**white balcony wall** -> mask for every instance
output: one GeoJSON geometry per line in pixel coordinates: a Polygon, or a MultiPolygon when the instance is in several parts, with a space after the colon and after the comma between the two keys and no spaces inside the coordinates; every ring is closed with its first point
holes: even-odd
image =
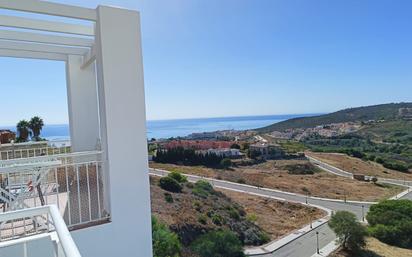
{"type": "Polygon", "coordinates": [[[151,236],[151,220],[149,178],[148,174],[145,106],[139,13],[135,11],[99,6],[97,10],[98,18],[96,29],[99,105],[102,142],[102,149],[106,163],[105,172],[110,176],[106,186],[110,199],[111,223],[80,230],[73,232],[73,236],[83,256],[92,257],[110,257],[117,256],[140,257],[152,257],[151,236]]]}

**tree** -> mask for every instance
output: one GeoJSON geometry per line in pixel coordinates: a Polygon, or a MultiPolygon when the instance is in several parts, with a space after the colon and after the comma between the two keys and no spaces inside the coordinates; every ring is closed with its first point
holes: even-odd
{"type": "Polygon", "coordinates": [[[228,230],[220,230],[218,231],[213,231],[201,236],[192,243],[191,247],[195,253],[197,253],[201,257],[244,257],[244,255],[241,242],[234,233],[228,230]]]}
{"type": "Polygon", "coordinates": [[[30,126],[29,122],[25,120],[22,120],[18,122],[16,126],[18,134],[17,142],[27,142],[31,134],[30,127],[28,126],[30,126]]]}
{"type": "Polygon", "coordinates": [[[234,143],[229,147],[232,149],[241,149],[240,145],[236,143],[234,143]]]}
{"type": "Polygon", "coordinates": [[[408,248],[412,248],[412,201],[408,200],[385,200],[375,205],[371,206],[369,211],[366,217],[370,226],[369,229],[370,234],[380,240],[388,244],[408,248]]]}
{"type": "Polygon", "coordinates": [[[232,161],[228,158],[225,158],[221,160],[220,164],[222,168],[227,169],[232,165],[232,161]]]}
{"type": "Polygon", "coordinates": [[[35,141],[39,141],[40,139],[40,134],[42,129],[44,125],[44,123],[42,119],[40,117],[36,116],[32,118],[31,119],[29,123],[29,128],[31,129],[33,136],[33,137],[35,141]]]}
{"type": "Polygon", "coordinates": [[[366,231],[365,227],[360,224],[357,220],[355,214],[345,211],[337,211],[332,217],[328,223],[330,227],[336,234],[343,248],[356,252],[365,246],[365,241],[366,231]]]}
{"type": "Polygon", "coordinates": [[[169,230],[164,224],[159,223],[157,219],[152,215],[152,235],[153,253],[154,257],[179,257],[181,250],[181,246],[177,235],[169,230]]]}

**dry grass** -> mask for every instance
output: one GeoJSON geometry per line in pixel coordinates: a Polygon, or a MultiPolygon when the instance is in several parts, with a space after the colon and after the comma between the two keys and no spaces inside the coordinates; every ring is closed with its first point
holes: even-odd
{"type": "Polygon", "coordinates": [[[323,171],[310,175],[290,175],[284,167],[287,165],[308,163],[308,161],[302,160],[279,160],[277,161],[271,161],[251,166],[241,167],[225,170],[208,168],[201,166],[182,166],[170,164],[150,163],[150,167],[174,171],[178,171],[184,173],[216,178],[236,182],[243,181],[248,184],[303,194],[309,194],[314,196],[338,199],[344,199],[353,200],[376,201],[388,198],[402,191],[402,187],[387,185],[374,185],[373,183],[363,182],[337,176],[323,171]]]}
{"type": "MultiPolygon", "coordinates": [[[[412,250],[408,249],[405,249],[396,247],[385,244],[374,238],[370,237],[371,238],[367,238],[367,244],[365,248],[365,254],[362,256],[377,257],[412,257],[412,250]]],[[[339,249],[339,250],[331,255],[331,257],[354,257],[354,255],[350,253],[346,252],[341,249],[339,249]]]]}
{"type": "Polygon", "coordinates": [[[235,202],[242,205],[249,217],[253,217],[256,218],[255,223],[270,235],[271,239],[274,240],[292,232],[293,231],[302,227],[310,222],[310,220],[315,220],[321,218],[327,214],[323,211],[313,207],[308,207],[300,204],[290,203],[262,197],[255,196],[227,190],[221,190],[235,202]]]}
{"type": "Polygon", "coordinates": [[[406,173],[394,170],[388,169],[379,164],[375,162],[368,161],[364,161],[358,158],[351,157],[345,154],[335,153],[324,153],[306,152],[307,156],[312,156],[324,162],[334,166],[351,173],[356,174],[362,174],[371,176],[375,176],[384,178],[401,179],[412,180],[412,173],[406,173]]]}

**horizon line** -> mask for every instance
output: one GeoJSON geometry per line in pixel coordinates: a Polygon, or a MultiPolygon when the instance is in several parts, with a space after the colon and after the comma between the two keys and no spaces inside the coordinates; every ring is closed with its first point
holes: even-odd
{"type": "MultiPolygon", "coordinates": [[[[182,120],[203,119],[216,119],[233,118],[254,117],[259,117],[280,116],[284,116],[311,115],[319,115],[324,114],[327,112],[322,112],[320,113],[301,113],[281,114],[269,114],[249,115],[243,115],[225,116],[221,116],[203,117],[199,117],[181,118],[177,118],[157,119],[146,119],[146,122],[153,121],[163,121],[182,120]]],[[[69,121],[65,123],[45,123],[46,126],[50,126],[69,125],[69,121]]],[[[0,125],[0,128],[5,127],[14,127],[17,125],[12,125],[8,124],[10,125],[0,125]]]]}

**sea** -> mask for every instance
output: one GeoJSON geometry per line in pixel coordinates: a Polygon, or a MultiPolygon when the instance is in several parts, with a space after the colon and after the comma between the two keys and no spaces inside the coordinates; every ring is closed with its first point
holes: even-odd
{"type": "MultiPolygon", "coordinates": [[[[192,133],[207,132],[222,130],[244,130],[260,128],[282,121],[293,118],[300,117],[314,116],[320,114],[295,114],[291,115],[273,115],[251,116],[226,117],[210,118],[175,119],[163,120],[147,120],[147,137],[159,139],[160,138],[181,137],[186,136],[192,133]]],[[[69,124],[51,125],[46,124],[43,129],[41,136],[51,141],[66,141],[70,140],[69,129],[69,124]]],[[[10,129],[15,131],[15,127],[5,126],[0,126],[0,129],[10,129]]]]}

